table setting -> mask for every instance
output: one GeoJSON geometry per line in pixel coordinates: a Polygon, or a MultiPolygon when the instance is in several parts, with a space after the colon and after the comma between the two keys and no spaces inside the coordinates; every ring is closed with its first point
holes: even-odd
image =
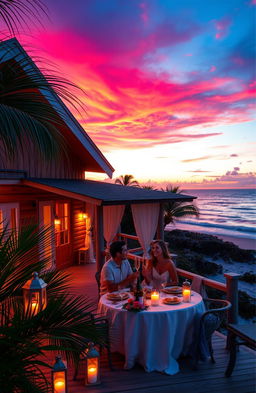
{"type": "Polygon", "coordinates": [[[122,353],[125,357],[124,369],[129,369],[133,367],[136,362],[142,365],[147,372],[158,371],[171,375],[176,374],[179,370],[179,366],[177,360],[180,355],[187,353],[193,340],[195,322],[205,310],[203,301],[201,295],[192,291],[184,293],[184,289],[189,290],[178,286],[168,286],[164,285],[161,290],[157,290],[147,287],[143,289],[143,302],[138,302],[133,295],[127,288],[120,291],[104,294],[100,299],[98,307],[98,312],[108,318],[110,325],[110,331],[111,351],[122,353]]]}

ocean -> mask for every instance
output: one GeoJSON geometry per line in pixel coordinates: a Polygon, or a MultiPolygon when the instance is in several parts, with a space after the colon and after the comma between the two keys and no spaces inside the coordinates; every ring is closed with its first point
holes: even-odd
{"type": "MultiPolygon", "coordinates": [[[[188,195],[198,196],[194,203],[198,206],[200,213],[200,218],[182,218],[174,225],[168,225],[165,229],[169,230],[180,229],[192,231],[214,235],[228,237],[225,240],[231,241],[242,248],[252,249],[256,250],[256,190],[248,189],[218,189],[214,190],[189,190],[184,193],[188,195]],[[240,241],[247,243],[249,247],[242,247],[240,241]]],[[[223,273],[228,272],[234,272],[242,275],[246,272],[250,272],[255,273],[255,266],[251,264],[235,262],[228,263],[222,260],[214,262],[220,263],[223,267],[223,273]]],[[[251,284],[243,281],[239,281],[239,289],[243,290],[253,297],[255,297],[256,289],[256,284],[251,284]]],[[[223,274],[209,277],[221,282],[226,282],[223,274]]]]}
{"type": "Polygon", "coordinates": [[[198,198],[193,202],[198,206],[200,213],[200,218],[190,218],[186,217],[179,219],[178,223],[174,226],[170,224],[166,228],[167,230],[171,230],[175,228],[182,229],[215,235],[220,235],[243,239],[248,239],[256,241],[256,190],[248,189],[218,189],[214,190],[192,190],[186,191],[186,194],[195,196],[198,198]]]}

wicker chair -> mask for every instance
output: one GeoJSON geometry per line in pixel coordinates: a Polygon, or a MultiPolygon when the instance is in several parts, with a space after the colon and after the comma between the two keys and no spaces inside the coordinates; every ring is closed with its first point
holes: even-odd
{"type": "Polygon", "coordinates": [[[213,299],[205,298],[204,301],[207,307],[207,311],[204,312],[200,318],[199,331],[199,337],[197,343],[197,347],[194,355],[193,368],[197,370],[197,365],[199,360],[204,358],[203,355],[207,352],[209,352],[211,359],[212,363],[216,363],[213,355],[212,338],[214,331],[218,329],[226,317],[227,310],[231,308],[231,304],[228,300],[213,299]]]}

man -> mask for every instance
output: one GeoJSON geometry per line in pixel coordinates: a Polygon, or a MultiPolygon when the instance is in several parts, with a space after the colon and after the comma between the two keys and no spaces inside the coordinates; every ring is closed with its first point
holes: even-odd
{"type": "Polygon", "coordinates": [[[121,241],[114,241],[110,246],[110,254],[112,258],[106,262],[103,266],[101,273],[101,288],[100,292],[102,296],[105,292],[112,292],[126,287],[133,283],[138,276],[140,272],[133,272],[130,265],[129,261],[127,259],[127,248],[125,242],[121,241]]]}

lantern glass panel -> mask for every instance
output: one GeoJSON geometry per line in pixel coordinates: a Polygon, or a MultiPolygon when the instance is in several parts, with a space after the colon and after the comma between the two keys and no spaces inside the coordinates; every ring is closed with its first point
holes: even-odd
{"type": "Polygon", "coordinates": [[[64,371],[53,372],[53,381],[54,393],[66,393],[66,372],[64,371]]]}
{"type": "Polygon", "coordinates": [[[99,358],[88,358],[87,361],[87,383],[90,384],[94,384],[99,382],[99,358]]]}
{"type": "Polygon", "coordinates": [[[30,306],[31,310],[33,314],[37,314],[39,311],[40,303],[40,299],[39,292],[33,292],[31,293],[30,306]]]}

